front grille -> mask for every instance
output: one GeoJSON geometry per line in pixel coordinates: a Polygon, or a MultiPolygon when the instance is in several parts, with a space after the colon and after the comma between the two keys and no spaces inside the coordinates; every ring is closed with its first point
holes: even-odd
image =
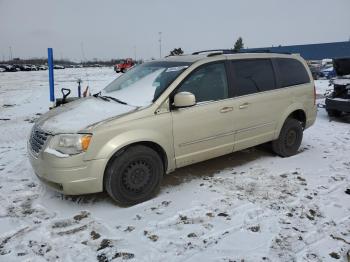
{"type": "Polygon", "coordinates": [[[43,131],[37,127],[35,126],[34,126],[29,140],[32,152],[38,155],[44,146],[48,138],[48,134],[43,131]]]}

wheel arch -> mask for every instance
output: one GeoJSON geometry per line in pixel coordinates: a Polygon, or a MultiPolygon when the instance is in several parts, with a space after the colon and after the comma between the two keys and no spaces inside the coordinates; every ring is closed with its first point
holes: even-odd
{"type": "Polygon", "coordinates": [[[168,157],[166,151],[157,143],[153,141],[137,141],[126,145],[114,151],[109,158],[105,166],[103,174],[103,187],[105,187],[105,175],[108,167],[113,159],[124,152],[129,148],[133,146],[140,145],[142,145],[148,147],[152,149],[160,156],[163,163],[164,171],[165,172],[167,171],[168,167],[168,157]]]}
{"type": "Polygon", "coordinates": [[[296,119],[302,123],[303,130],[305,128],[306,124],[307,117],[306,112],[302,106],[300,105],[295,105],[290,107],[284,112],[284,113],[280,119],[276,126],[276,131],[274,136],[274,140],[278,138],[284,123],[285,123],[286,119],[291,118],[292,118],[296,119]]]}
{"type": "Polygon", "coordinates": [[[305,128],[306,122],[306,114],[304,110],[300,109],[299,109],[297,110],[296,110],[290,113],[287,118],[293,118],[300,121],[302,123],[302,127],[305,128]]]}

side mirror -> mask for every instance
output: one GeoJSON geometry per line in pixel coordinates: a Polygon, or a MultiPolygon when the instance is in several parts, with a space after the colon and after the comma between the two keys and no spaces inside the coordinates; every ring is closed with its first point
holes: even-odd
{"type": "Polygon", "coordinates": [[[195,95],[189,92],[179,92],[181,93],[177,93],[174,97],[174,106],[177,108],[181,108],[194,106],[196,104],[196,100],[195,95]]]}

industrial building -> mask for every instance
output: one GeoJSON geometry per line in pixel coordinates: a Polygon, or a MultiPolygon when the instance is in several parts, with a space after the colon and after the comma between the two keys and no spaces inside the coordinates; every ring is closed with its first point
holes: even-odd
{"type": "Polygon", "coordinates": [[[299,45],[283,46],[271,47],[255,48],[245,49],[245,51],[260,51],[258,50],[264,51],[264,50],[272,52],[291,53],[299,53],[304,59],[309,60],[319,60],[327,58],[337,58],[350,57],[350,40],[345,42],[337,42],[327,43],[311,44],[299,45]]]}

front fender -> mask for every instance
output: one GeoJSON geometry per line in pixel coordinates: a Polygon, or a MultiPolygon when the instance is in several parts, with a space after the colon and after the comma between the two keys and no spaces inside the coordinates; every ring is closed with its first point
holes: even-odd
{"type": "Polygon", "coordinates": [[[97,147],[86,154],[86,160],[99,159],[106,159],[107,161],[117,152],[123,148],[132,144],[143,142],[150,142],[156,144],[162,148],[166,155],[168,168],[167,172],[171,171],[175,168],[174,153],[172,142],[172,133],[164,132],[158,132],[152,129],[135,129],[137,130],[132,130],[121,133],[106,141],[98,144],[102,145],[101,147],[97,147]]]}
{"type": "Polygon", "coordinates": [[[96,155],[96,159],[105,158],[109,158],[122,148],[128,145],[133,144],[139,142],[152,142],[157,144],[161,146],[165,142],[166,138],[156,132],[149,130],[145,130],[139,129],[141,130],[134,130],[123,133],[118,135],[106,143],[99,151],[96,155]]]}

